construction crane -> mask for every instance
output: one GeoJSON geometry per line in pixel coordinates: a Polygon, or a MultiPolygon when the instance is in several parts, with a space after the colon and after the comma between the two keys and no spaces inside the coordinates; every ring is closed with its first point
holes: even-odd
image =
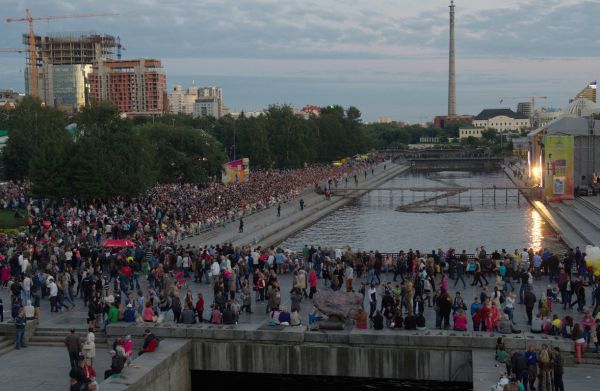
{"type": "Polygon", "coordinates": [[[116,40],[117,48],[117,59],[120,60],[121,60],[122,55],[122,51],[125,51],[126,49],[126,48],[122,46],[120,36],[117,36],[116,40]]]}
{"type": "Polygon", "coordinates": [[[8,48],[0,48],[0,52],[14,52],[21,53],[25,52],[26,49],[8,48]]]}
{"type": "Polygon", "coordinates": [[[545,96],[532,96],[530,97],[504,97],[500,98],[500,103],[503,103],[504,100],[526,99],[531,102],[532,106],[532,110],[531,115],[533,116],[535,112],[535,104],[536,100],[544,100],[548,98],[545,96]]]}
{"type": "Polygon", "coordinates": [[[115,16],[120,15],[115,13],[94,13],[74,15],[45,16],[39,17],[33,17],[29,9],[25,9],[25,17],[21,18],[7,18],[6,23],[17,22],[27,22],[29,27],[28,48],[30,60],[30,73],[29,73],[31,89],[30,94],[37,97],[37,61],[36,38],[33,26],[33,21],[46,20],[66,19],[75,18],[97,17],[104,16],[115,16]]]}

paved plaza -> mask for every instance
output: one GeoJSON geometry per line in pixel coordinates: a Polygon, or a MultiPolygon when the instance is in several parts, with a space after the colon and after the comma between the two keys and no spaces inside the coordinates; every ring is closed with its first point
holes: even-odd
{"type": "MultiPolygon", "coordinates": [[[[14,350],[2,358],[3,364],[0,368],[0,384],[12,384],[10,390],[53,390],[60,389],[68,382],[68,356],[65,348],[32,346],[26,349],[14,350]]],[[[78,298],[74,309],[60,313],[51,313],[48,300],[42,300],[40,327],[49,328],[66,329],[73,327],[80,329],[84,327],[87,314],[81,299],[78,298]]],[[[569,367],[565,368],[565,377],[567,384],[589,385],[587,376],[597,377],[596,367],[579,366],[575,368],[569,367]]],[[[239,323],[257,325],[268,321],[264,304],[252,302],[253,314],[240,314],[239,323]]],[[[97,343],[97,359],[94,367],[99,376],[110,366],[108,347],[97,343]]],[[[213,294],[208,284],[189,282],[187,287],[195,295],[201,292],[209,305],[212,300],[213,294]]],[[[460,283],[457,289],[453,289],[454,283],[450,282],[450,291],[453,295],[458,289],[462,293],[468,307],[474,297],[480,293],[482,289],[468,286],[465,290],[460,283]]],[[[290,274],[281,275],[282,305],[290,306],[289,294],[292,279],[290,274]]],[[[523,306],[517,305],[515,312],[515,320],[517,328],[527,331],[525,310],[523,306]]],[[[562,306],[555,305],[552,310],[560,315],[569,314],[579,321],[581,316],[574,310],[562,310],[562,306]]],[[[426,308],[425,314],[428,328],[435,329],[435,314],[432,308],[426,308]]],[[[302,318],[306,325],[312,305],[310,300],[306,299],[302,303],[302,318]]],[[[490,378],[496,378],[500,371],[490,358],[490,366],[485,379],[486,384],[490,378]]],[[[535,282],[534,290],[538,297],[545,291],[547,283],[543,280],[535,282]]],[[[381,274],[382,282],[392,281],[393,273],[381,274]]],[[[7,290],[1,290],[0,295],[6,303],[8,299],[7,290]]],[[[319,280],[319,289],[325,289],[324,280],[319,280]]],[[[10,318],[10,313],[5,313],[5,322],[10,318]]],[[[550,344],[554,337],[545,336],[550,344]]],[[[203,317],[208,318],[208,306],[203,317]]],[[[355,280],[354,285],[358,287],[359,282],[355,280]]],[[[173,321],[167,318],[166,324],[173,321]]],[[[522,336],[527,339],[528,332],[522,336]]],[[[488,352],[490,357],[494,356],[492,352],[488,352]]],[[[515,288],[518,289],[519,285],[515,283],[515,288]]],[[[365,309],[369,303],[365,301],[365,309]]],[[[589,303],[592,297],[588,297],[589,303]]],[[[477,379],[473,380],[477,385],[477,379]]],[[[396,331],[402,333],[407,331],[396,331]]],[[[584,390],[591,388],[580,388],[584,390]]]]}

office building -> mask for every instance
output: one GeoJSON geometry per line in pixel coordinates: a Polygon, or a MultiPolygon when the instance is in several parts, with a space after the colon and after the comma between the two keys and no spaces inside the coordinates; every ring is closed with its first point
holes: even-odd
{"type": "Polygon", "coordinates": [[[169,95],[169,111],[172,113],[193,114],[196,100],[198,97],[198,87],[194,86],[191,86],[184,90],[181,85],[174,85],[169,95]]]}
{"type": "Polygon", "coordinates": [[[498,130],[500,132],[517,132],[524,128],[529,128],[531,124],[530,118],[522,114],[516,113],[510,109],[503,108],[505,109],[484,109],[480,114],[473,118],[473,127],[480,128],[486,129],[491,128],[498,130]]]}
{"type": "Polygon", "coordinates": [[[222,89],[219,87],[212,87],[199,87],[197,91],[197,97],[195,101],[193,113],[193,117],[210,117],[219,118],[225,114],[225,109],[222,102],[222,89]]]}

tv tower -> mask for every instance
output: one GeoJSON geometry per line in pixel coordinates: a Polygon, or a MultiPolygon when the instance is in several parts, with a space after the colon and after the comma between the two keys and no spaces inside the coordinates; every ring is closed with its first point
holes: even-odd
{"type": "Polygon", "coordinates": [[[449,73],[448,96],[448,116],[456,116],[456,91],[455,68],[455,40],[454,36],[455,22],[455,7],[454,2],[455,1],[451,0],[449,8],[450,9],[449,14],[450,18],[449,23],[449,73]]]}

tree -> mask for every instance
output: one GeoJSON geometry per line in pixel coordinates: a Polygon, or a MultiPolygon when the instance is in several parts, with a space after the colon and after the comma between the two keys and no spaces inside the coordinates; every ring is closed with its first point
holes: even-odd
{"type": "Polygon", "coordinates": [[[55,109],[43,106],[40,100],[27,95],[8,116],[3,119],[9,131],[9,137],[6,145],[2,153],[2,158],[4,170],[4,175],[7,179],[20,180],[27,178],[29,174],[29,167],[31,159],[35,156],[39,147],[50,140],[65,141],[69,136],[65,129],[66,123],[66,118],[63,113],[55,109]]]}
{"type": "Polygon", "coordinates": [[[222,165],[227,159],[222,147],[211,135],[204,131],[187,127],[173,127],[163,124],[147,124],[137,129],[139,133],[144,139],[149,141],[155,151],[154,169],[160,182],[169,182],[180,181],[194,183],[202,183],[207,181],[210,176],[218,176],[221,170],[222,165]]]}
{"type": "Polygon", "coordinates": [[[496,129],[491,128],[481,131],[482,139],[490,143],[494,143],[495,142],[498,135],[498,131],[496,129]]]}

